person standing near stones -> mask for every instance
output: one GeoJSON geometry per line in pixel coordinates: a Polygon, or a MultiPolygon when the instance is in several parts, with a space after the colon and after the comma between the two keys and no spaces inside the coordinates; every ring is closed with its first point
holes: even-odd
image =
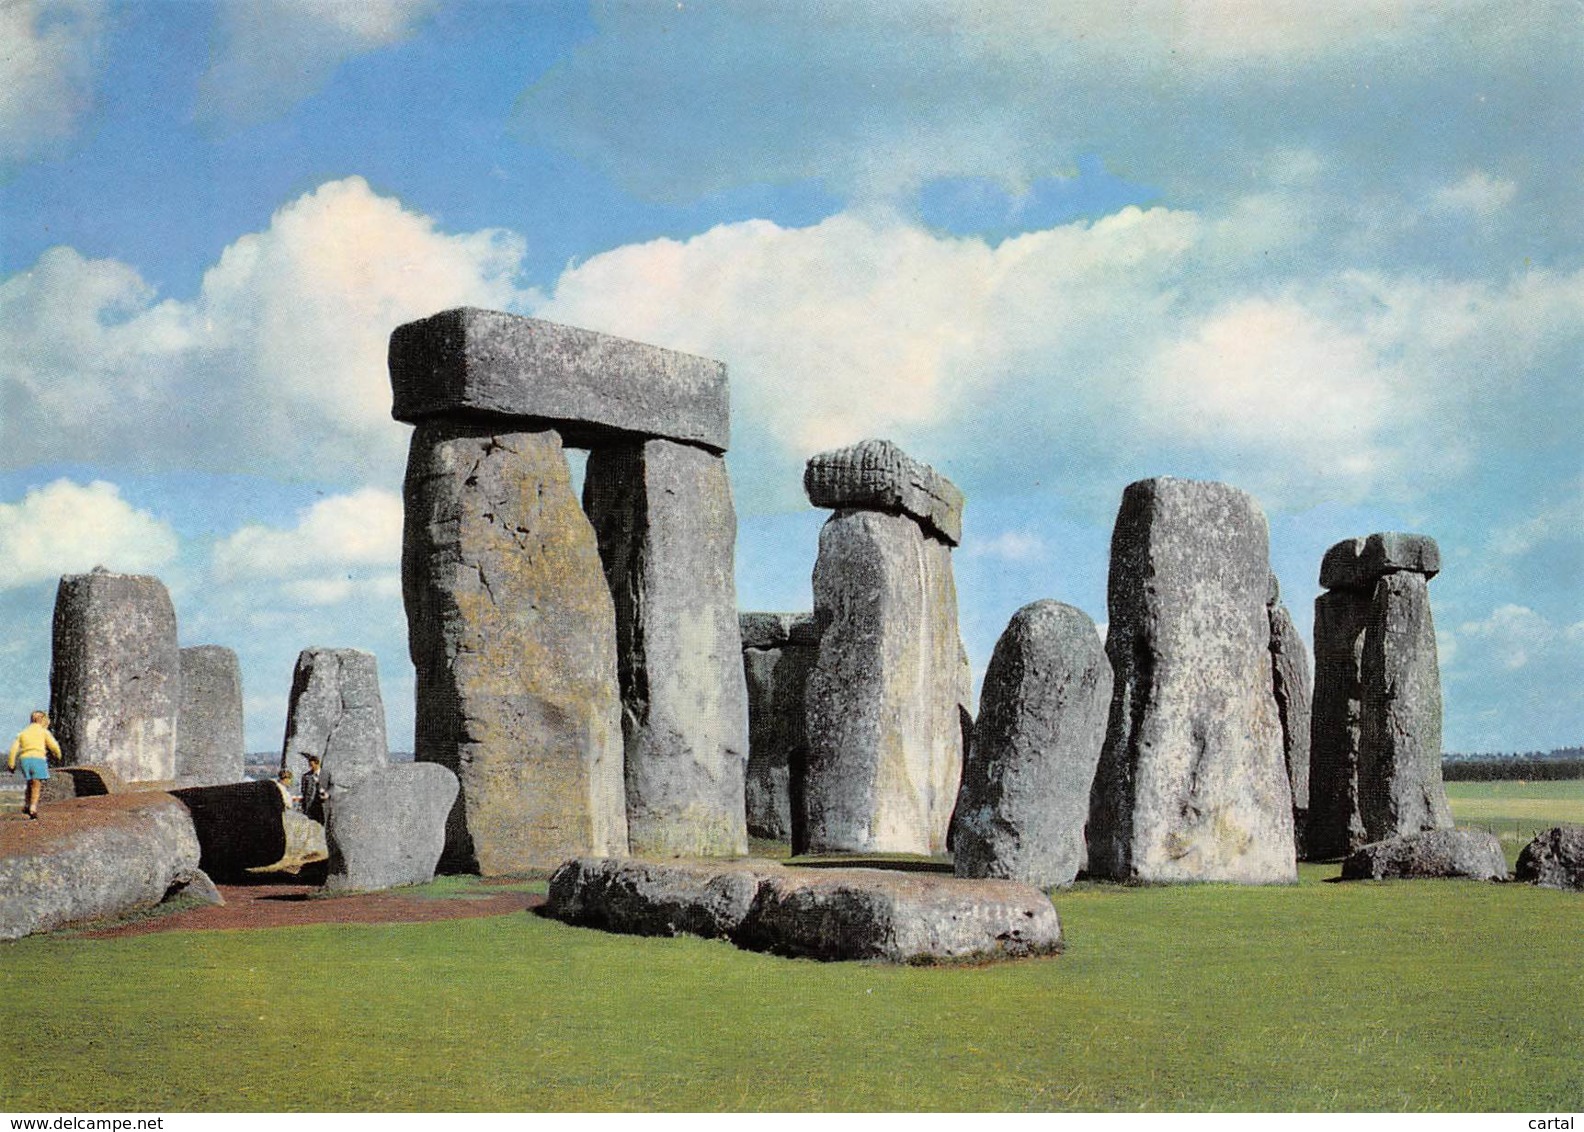
{"type": "Polygon", "coordinates": [[[44,711],[33,711],[29,723],[16,737],[9,750],[8,767],[13,772],[20,771],[25,781],[24,813],[31,819],[37,819],[42,782],[49,778],[48,761],[51,756],[59,763],[62,759],[61,747],[49,729],[49,716],[44,711]]]}
{"type": "Polygon", "coordinates": [[[323,797],[320,786],[321,761],[317,756],[307,755],[308,769],[300,779],[300,804],[302,812],[311,819],[322,823],[324,819],[323,808],[323,797]]]}

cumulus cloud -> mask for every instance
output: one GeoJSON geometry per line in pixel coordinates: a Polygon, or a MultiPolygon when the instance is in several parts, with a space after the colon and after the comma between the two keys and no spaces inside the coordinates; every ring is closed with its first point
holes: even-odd
{"type": "Polygon", "coordinates": [[[342,63],[355,56],[398,43],[410,36],[435,6],[434,0],[250,0],[219,7],[219,43],[210,67],[200,81],[199,118],[242,126],[275,118],[320,89],[342,63]]]}
{"type": "MultiPolygon", "coordinates": [[[[7,405],[7,425],[19,435],[47,436],[55,450],[89,462],[255,471],[328,480],[376,471],[387,480],[398,467],[405,430],[390,420],[386,355],[389,332],[400,323],[457,304],[509,307],[522,298],[515,282],[525,248],[520,238],[496,229],[451,236],[355,177],[327,184],[278,210],[267,230],[242,236],[226,249],[192,300],[159,299],[131,265],[87,259],[71,248],[51,248],[31,268],[0,283],[0,391],[7,405]]],[[[1,459],[31,463],[39,454],[12,448],[1,459]]]]}
{"type": "Polygon", "coordinates": [[[75,132],[79,120],[91,101],[104,23],[101,5],[90,0],[10,0],[0,6],[0,168],[49,153],[75,132]]]}
{"type": "Polygon", "coordinates": [[[241,528],[216,545],[213,554],[213,572],[218,581],[246,586],[259,582],[276,584],[279,593],[294,605],[317,606],[336,604],[358,594],[388,598],[399,593],[399,571],[404,507],[399,494],[370,488],[322,500],[300,515],[295,526],[285,529],[254,524],[241,528]]]}
{"type": "Polygon", "coordinates": [[[169,524],[125,502],[116,486],[99,480],[84,486],[64,478],[28,492],[19,503],[0,504],[0,591],[51,580],[63,574],[87,572],[100,564],[116,572],[144,572],[158,569],[175,558],[179,543],[169,524]]]}
{"type": "Polygon", "coordinates": [[[1466,642],[1482,649],[1507,671],[1520,669],[1546,654],[1557,644],[1566,642],[1566,635],[1544,617],[1528,607],[1510,603],[1497,607],[1485,619],[1464,622],[1458,626],[1457,634],[1461,645],[1466,642]]]}
{"type": "Polygon", "coordinates": [[[1043,539],[1037,534],[1028,531],[1010,530],[985,538],[976,539],[967,546],[964,553],[968,556],[996,559],[1011,562],[1026,562],[1036,560],[1044,556],[1047,549],[1043,539]]]}

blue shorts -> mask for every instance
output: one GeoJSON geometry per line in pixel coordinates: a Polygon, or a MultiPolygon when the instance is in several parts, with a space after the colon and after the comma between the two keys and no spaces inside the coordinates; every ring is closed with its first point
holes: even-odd
{"type": "Polygon", "coordinates": [[[40,780],[46,780],[50,777],[46,759],[37,757],[25,757],[18,760],[18,769],[26,781],[40,780]]]}

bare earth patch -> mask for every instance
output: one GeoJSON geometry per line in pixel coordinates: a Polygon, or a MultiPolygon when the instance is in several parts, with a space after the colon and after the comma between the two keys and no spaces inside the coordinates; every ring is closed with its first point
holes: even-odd
{"type": "Polygon", "coordinates": [[[311,884],[219,885],[227,904],[194,908],[86,933],[89,938],[111,938],[165,931],[238,930],[330,923],[415,923],[509,914],[544,904],[544,895],[518,891],[432,896],[411,892],[387,891],[331,897],[320,896],[321,889],[311,884]]]}

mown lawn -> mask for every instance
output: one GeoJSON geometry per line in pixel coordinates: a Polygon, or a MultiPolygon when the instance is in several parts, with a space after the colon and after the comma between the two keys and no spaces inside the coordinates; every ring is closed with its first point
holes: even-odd
{"type": "Polygon", "coordinates": [[[1485,829],[1501,837],[1511,861],[1539,831],[1561,824],[1584,824],[1584,780],[1560,781],[1446,782],[1447,796],[1458,825],[1485,829]]]}
{"type": "MultiPolygon", "coordinates": [[[[243,932],[176,932],[105,940],[59,935],[0,945],[0,985],[7,1033],[38,1056],[0,1059],[0,1110],[786,1110],[1125,1109],[1576,1111],[1584,1107],[1584,896],[1519,886],[1452,882],[1333,884],[1336,866],[1305,866],[1299,886],[1277,888],[1084,886],[1056,894],[1070,944],[1063,957],[975,968],[905,968],[793,961],[742,952],[723,942],[623,938],[523,914],[418,925],[297,927],[243,932]]],[[[448,878],[432,889],[437,898],[467,898],[477,882],[448,878]]]]}

